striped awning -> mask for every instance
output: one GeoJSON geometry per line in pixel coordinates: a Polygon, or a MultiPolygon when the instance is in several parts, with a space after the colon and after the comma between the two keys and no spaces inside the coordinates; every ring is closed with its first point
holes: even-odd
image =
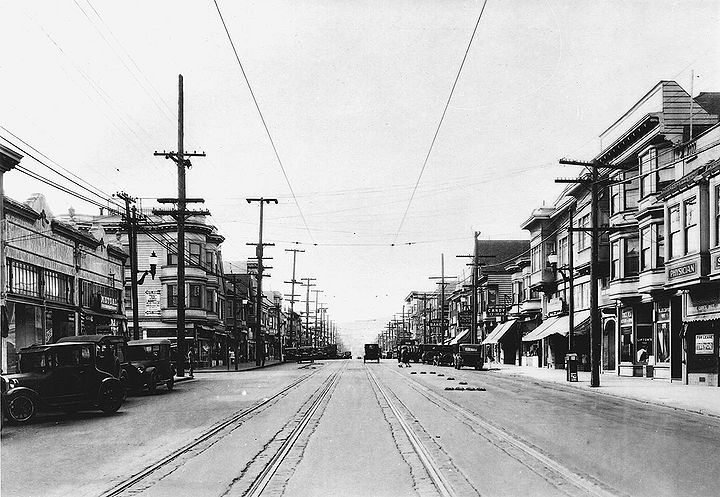
{"type": "Polygon", "coordinates": [[[497,343],[515,324],[518,320],[513,319],[499,325],[488,335],[482,343],[484,345],[497,343]]]}
{"type": "MultiPolygon", "coordinates": [[[[567,336],[569,332],[569,315],[550,318],[544,321],[536,328],[521,340],[528,342],[540,340],[552,334],[559,334],[567,336]]],[[[575,313],[574,326],[575,330],[583,327],[590,318],[590,310],[586,310],[575,313]]]]}

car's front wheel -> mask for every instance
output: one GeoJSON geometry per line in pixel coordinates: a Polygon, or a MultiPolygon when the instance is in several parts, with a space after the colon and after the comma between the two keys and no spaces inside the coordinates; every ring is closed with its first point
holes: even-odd
{"type": "Polygon", "coordinates": [[[119,382],[118,383],[112,382],[106,382],[101,385],[98,401],[99,408],[105,413],[110,414],[116,412],[122,404],[124,399],[124,390],[119,382]]]}
{"type": "Polygon", "coordinates": [[[37,410],[37,402],[29,392],[18,392],[17,393],[10,395],[6,402],[5,414],[8,420],[12,423],[20,424],[29,422],[35,414],[37,410]]]}

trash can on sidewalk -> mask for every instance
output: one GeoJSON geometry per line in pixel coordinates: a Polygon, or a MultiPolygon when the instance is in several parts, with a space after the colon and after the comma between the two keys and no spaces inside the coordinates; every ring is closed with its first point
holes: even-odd
{"type": "Polygon", "coordinates": [[[577,354],[572,353],[570,354],[566,354],[565,358],[566,366],[566,380],[569,382],[578,382],[578,365],[577,354]]]}

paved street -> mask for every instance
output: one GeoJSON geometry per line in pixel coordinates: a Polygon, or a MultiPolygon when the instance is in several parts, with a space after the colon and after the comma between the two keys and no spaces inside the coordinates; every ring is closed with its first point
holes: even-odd
{"type": "Polygon", "coordinates": [[[292,363],[237,373],[199,373],[194,380],[179,383],[174,391],[130,397],[119,413],[108,416],[91,413],[40,416],[27,427],[4,426],[2,444],[2,495],[101,495],[189,496],[206,495],[631,495],[715,495],[719,465],[716,448],[720,445],[720,418],[630,400],[517,374],[519,370],[473,371],[417,364],[401,369],[394,360],[363,364],[360,360],[338,360],[299,365],[292,363]]]}

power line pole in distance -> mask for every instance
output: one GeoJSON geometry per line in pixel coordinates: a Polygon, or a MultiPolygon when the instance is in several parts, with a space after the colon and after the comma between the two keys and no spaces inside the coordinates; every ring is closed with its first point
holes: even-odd
{"type": "Polygon", "coordinates": [[[286,252],[293,252],[293,260],[292,279],[289,281],[284,281],[291,284],[291,295],[285,295],[290,297],[290,321],[289,334],[294,343],[293,325],[294,303],[299,301],[295,300],[299,295],[295,294],[295,286],[297,283],[301,283],[296,280],[296,257],[298,252],[306,252],[301,249],[285,249],[286,252]]]}

